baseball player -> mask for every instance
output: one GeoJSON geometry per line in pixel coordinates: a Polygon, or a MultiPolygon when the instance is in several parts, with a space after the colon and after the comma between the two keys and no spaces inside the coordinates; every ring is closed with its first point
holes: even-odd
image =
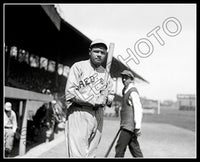
{"type": "Polygon", "coordinates": [[[14,136],[16,132],[17,128],[17,121],[16,114],[12,109],[12,104],[10,102],[6,102],[4,106],[5,109],[4,114],[4,138],[5,146],[4,144],[5,150],[5,157],[10,156],[10,154],[13,148],[14,136]]]}
{"type": "Polygon", "coordinates": [[[111,106],[112,101],[114,96],[113,86],[110,75],[107,84],[104,79],[106,72],[105,68],[102,65],[106,58],[107,54],[107,46],[105,42],[100,39],[95,39],[91,44],[89,49],[89,53],[90,59],[78,62],[72,65],[67,82],[65,92],[66,96],[66,100],[70,103],[68,109],[67,115],[66,134],[66,141],[68,153],[68,157],[96,157],[95,152],[97,148],[101,138],[102,129],[103,125],[103,111],[105,106],[111,106]]]}
{"type": "Polygon", "coordinates": [[[143,155],[138,142],[137,137],[142,134],[141,133],[140,128],[141,130],[142,114],[142,106],[140,100],[139,94],[137,90],[134,86],[134,75],[129,70],[125,70],[121,73],[122,77],[122,81],[124,85],[123,92],[122,91],[123,94],[122,107],[120,112],[121,118],[120,126],[121,130],[115,149],[116,149],[116,152],[115,157],[124,157],[125,151],[126,151],[126,147],[129,146],[129,149],[133,157],[143,157],[143,155]]]}

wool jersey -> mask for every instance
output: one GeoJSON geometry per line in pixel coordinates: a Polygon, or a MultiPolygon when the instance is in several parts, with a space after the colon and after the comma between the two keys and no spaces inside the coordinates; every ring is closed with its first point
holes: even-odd
{"type": "Polygon", "coordinates": [[[78,97],[87,102],[92,104],[100,95],[100,91],[107,86],[109,94],[114,94],[113,88],[112,90],[113,85],[110,75],[107,83],[105,83],[105,78],[106,71],[104,67],[100,66],[96,68],[91,64],[90,60],[83,60],[85,61],[80,61],[73,64],[70,70],[66,86],[65,92],[66,96],[66,100],[69,100],[74,97],[78,97]]]}

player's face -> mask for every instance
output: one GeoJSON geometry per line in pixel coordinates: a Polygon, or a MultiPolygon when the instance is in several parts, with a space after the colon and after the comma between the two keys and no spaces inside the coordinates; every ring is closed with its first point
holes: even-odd
{"type": "Polygon", "coordinates": [[[131,82],[133,81],[130,79],[131,78],[125,75],[122,76],[122,81],[125,86],[126,86],[131,82]]]}
{"type": "Polygon", "coordinates": [[[98,47],[93,47],[90,52],[90,58],[92,62],[95,66],[100,66],[104,61],[106,57],[107,53],[107,52],[104,46],[96,46],[98,47]]]}

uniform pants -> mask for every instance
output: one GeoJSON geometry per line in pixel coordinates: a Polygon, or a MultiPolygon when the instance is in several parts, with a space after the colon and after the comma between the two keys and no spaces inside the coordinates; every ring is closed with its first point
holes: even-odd
{"type": "Polygon", "coordinates": [[[103,109],[99,109],[95,111],[91,109],[92,110],[85,110],[81,108],[73,107],[71,107],[66,125],[65,131],[66,137],[66,141],[67,151],[68,157],[96,157],[95,153],[101,138],[102,129],[103,123],[103,109]]]}
{"type": "Polygon", "coordinates": [[[129,149],[133,157],[143,157],[143,155],[139,145],[139,143],[136,136],[135,137],[134,133],[125,129],[122,129],[118,139],[117,144],[115,148],[116,152],[115,157],[124,157],[124,156],[127,146],[129,146],[129,149]]]}
{"type": "Polygon", "coordinates": [[[4,138],[5,146],[5,150],[10,151],[13,149],[14,135],[14,133],[12,129],[4,129],[4,138]]]}

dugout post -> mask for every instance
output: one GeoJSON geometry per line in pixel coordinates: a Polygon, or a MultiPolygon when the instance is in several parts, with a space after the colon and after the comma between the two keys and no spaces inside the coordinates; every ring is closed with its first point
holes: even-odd
{"type": "Polygon", "coordinates": [[[19,149],[19,154],[20,156],[25,154],[26,150],[26,142],[27,126],[27,110],[26,106],[28,101],[26,100],[24,101],[20,101],[20,102],[22,105],[22,111],[23,109],[22,117],[23,115],[22,122],[22,126],[21,124],[20,122],[21,128],[20,138],[19,149]]]}

